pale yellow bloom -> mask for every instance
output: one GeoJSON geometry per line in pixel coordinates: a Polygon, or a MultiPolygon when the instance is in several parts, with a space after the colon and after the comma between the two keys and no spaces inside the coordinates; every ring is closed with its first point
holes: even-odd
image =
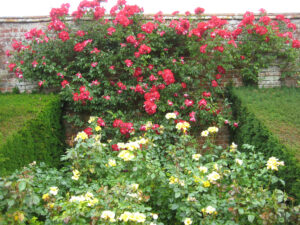
{"type": "Polygon", "coordinates": [[[203,137],[207,137],[209,135],[209,131],[207,130],[205,130],[201,132],[201,136],[203,137]]]}
{"type": "Polygon", "coordinates": [[[191,225],[192,223],[192,222],[191,218],[185,218],[184,223],[186,225],[191,225]]]}
{"type": "Polygon", "coordinates": [[[128,221],[132,221],[140,223],[144,223],[146,219],[146,215],[142,213],[136,212],[132,213],[127,211],[120,215],[119,220],[126,222],[128,221]]]}
{"type": "Polygon", "coordinates": [[[235,152],[238,146],[233,142],[232,143],[230,146],[230,152],[235,152]]]}
{"type": "Polygon", "coordinates": [[[204,181],[203,183],[203,187],[206,187],[204,188],[210,187],[210,182],[208,181],[204,181]]]}
{"type": "Polygon", "coordinates": [[[94,122],[97,118],[98,117],[93,116],[92,115],[89,119],[88,123],[90,123],[94,122]]]}
{"type": "Polygon", "coordinates": [[[131,184],[130,187],[133,191],[137,191],[139,187],[139,184],[131,184]]]}
{"type": "Polygon", "coordinates": [[[192,156],[192,160],[193,159],[197,161],[199,160],[202,155],[200,154],[193,154],[192,156]]]}
{"type": "Polygon", "coordinates": [[[42,198],[44,201],[48,201],[50,198],[49,194],[47,193],[45,194],[43,194],[42,198]]]}
{"type": "Polygon", "coordinates": [[[94,138],[96,142],[100,140],[101,139],[101,135],[97,134],[99,135],[95,135],[94,138]]]}
{"type": "Polygon", "coordinates": [[[220,177],[219,173],[218,173],[214,171],[213,172],[207,175],[208,180],[211,182],[215,181],[219,179],[220,179],[220,177]]]}
{"type": "Polygon", "coordinates": [[[80,176],[80,172],[76,169],[72,171],[73,174],[72,179],[74,180],[78,180],[80,176]]]}
{"type": "MultiPolygon", "coordinates": [[[[96,198],[94,198],[88,201],[88,206],[92,207],[100,201],[96,198]]],[[[111,222],[112,222],[112,221],[111,220],[111,222]]]]}
{"type": "Polygon", "coordinates": [[[146,130],[147,130],[151,129],[153,125],[151,121],[148,121],[145,126],[146,130]]]}
{"type": "Polygon", "coordinates": [[[113,211],[105,210],[107,211],[103,211],[101,215],[101,218],[105,220],[109,220],[111,222],[115,222],[115,213],[113,211]]]}
{"type": "Polygon", "coordinates": [[[14,216],[14,220],[17,221],[18,221],[22,222],[25,218],[24,213],[20,211],[17,211],[14,216]]]}
{"type": "Polygon", "coordinates": [[[219,130],[219,128],[215,127],[210,127],[206,130],[210,133],[217,133],[219,130]]]}
{"type": "Polygon", "coordinates": [[[215,162],[214,166],[213,166],[215,170],[218,170],[222,167],[218,167],[220,166],[216,163],[215,162]]]}
{"type": "Polygon", "coordinates": [[[76,141],[80,140],[84,140],[88,139],[88,135],[83,131],[81,132],[79,132],[76,137],[75,140],[76,141]]]}
{"type": "Polygon", "coordinates": [[[146,219],[146,215],[142,213],[136,212],[134,213],[133,214],[133,221],[140,223],[144,223],[146,219]]]}
{"type": "Polygon", "coordinates": [[[185,122],[180,122],[176,124],[176,129],[178,130],[182,130],[184,134],[185,132],[186,134],[187,129],[190,128],[190,124],[188,122],[184,121],[185,122]]]}
{"type": "Polygon", "coordinates": [[[135,157],[133,153],[127,150],[122,150],[118,155],[118,157],[123,159],[125,161],[131,161],[135,157]]]}
{"type": "Polygon", "coordinates": [[[161,134],[165,132],[164,131],[165,127],[162,125],[160,125],[159,130],[159,131],[161,134]]]}
{"type": "Polygon", "coordinates": [[[100,126],[96,126],[95,128],[95,132],[96,130],[97,132],[101,130],[101,127],[100,126]]]}
{"type": "Polygon", "coordinates": [[[87,201],[93,199],[94,197],[94,196],[91,192],[87,192],[85,195],[85,198],[87,201]]]}
{"type": "Polygon", "coordinates": [[[204,166],[201,166],[197,168],[201,171],[199,172],[206,173],[208,170],[208,168],[204,166]]]}
{"type": "Polygon", "coordinates": [[[126,147],[125,143],[117,143],[118,148],[121,149],[125,149],[126,147]]]}
{"type": "Polygon", "coordinates": [[[158,214],[154,213],[151,213],[151,215],[155,221],[156,220],[158,219],[158,214]]]}
{"type": "Polygon", "coordinates": [[[70,200],[68,201],[73,202],[84,202],[86,200],[84,196],[82,195],[78,196],[71,196],[70,200]]]}
{"type": "Polygon", "coordinates": [[[147,144],[149,141],[150,140],[146,138],[142,138],[142,136],[137,142],[140,144],[147,144]]]}
{"type": "Polygon", "coordinates": [[[56,187],[50,187],[50,192],[49,193],[53,195],[57,195],[59,189],[56,187]]]}
{"type": "Polygon", "coordinates": [[[179,182],[179,179],[173,176],[172,175],[169,179],[169,184],[174,184],[179,182]]]}
{"type": "Polygon", "coordinates": [[[278,171],[278,166],[284,166],[284,162],[283,161],[279,161],[278,159],[274,157],[270,157],[268,161],[267,162],[267,169],[275,170],[278,171]]]}
{"type": "Polygon", "coordinates": [[[194,180],[194,182],[198,183],[202,181],[202,179],[201,178],[197,176],[193,176],[194,180]]]}
{"type": "Polygon", "coordinates": [[[196,202],[197,201],[195,197],[192,197],[188,196],[187,201],[192,202],[196,202]]]}
{"type": "Polygon", "coordinates": [[[205,213],[210,214],[216,214],[216,209],[215,208],[211,206],[208,206],[204,209],[205,213]]]}
{"type": "Polygon", "coordinates": [[[243,160],[237,159],[235,159],[235,162],[241,166],[243,164],[243,160]]]}
{"type": "Polygon", "coordinates": [[[167,113],[165,116],[165,118],[169,120],[170,119],[176,119],[176,114],[174,113],[167,113]]]}
{"type": "Polygon", "coordinates": [[[115,167],[116,165],[116,160],[112,159],[109,159],[108,164],[110,167],[115,167]]]}

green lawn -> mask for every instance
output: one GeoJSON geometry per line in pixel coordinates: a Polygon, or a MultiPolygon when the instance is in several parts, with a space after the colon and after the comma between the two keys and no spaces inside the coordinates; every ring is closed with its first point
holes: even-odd
{"type": "Polygon", "coordinates": [[[6,138],[12,133],[22,127],[25,122],[29,119],[32,119],[35,115],[35,114],[41,110],[47,101],[44,101],[47,96],[36,95],[20,94],[0,94],[0,144],[4,142],[6,138]]]}
{"type": "Polygon", "coordinates": [[[296,156],[299,161],[300,159],[300,89],[292,88],[279,88],[267,89],[247,88],[239,88],[236,90],[242,101],[246,103],[249,110],[255,114],[257,118],[263,122],[279,139],[286,146],[294,151],[296,156]]]}

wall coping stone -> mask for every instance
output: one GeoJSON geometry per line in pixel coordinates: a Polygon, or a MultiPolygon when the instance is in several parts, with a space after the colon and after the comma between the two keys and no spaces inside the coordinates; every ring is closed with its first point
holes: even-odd
{"type": "MultiPolygon", "coordinates": [[[[30,23],[37,22],[35,23],[42,22],[50,22],[51,18],[48,16],[26,16],[22,17],[0,17],[0,23],[30,23]]],[[[213,16],[217,16],[222,19],[231,20],[242,20],[243,18],[243,14],[239,13],[214,13],[216,14],[210,13],[212,14],[202,14],[201,19],[207,20],[211,18],[213,16]]],[[[291,19],[300,19],[300,13],[298,12],[292,12],[290,13],[268,13],[268,16],[273,19],[278,15],[284,15],[286,18],[291,19]]],[[[166,20],[177,19],[183,16],[186,16],[182,14],[174,16],[170,14],[165,14],[164,17],[166,20]]],[[[145,14],[146,19],[152,19],[154,15],[155,14],[145,14]]],[[[196,16],[191,16],[190,18],[196,20],[200,18],[196,16]]],[[[70,16],[65,19],[68,20],[72,20],[74,19],[70,16]]],[[[106,14],[105,18],[109,19],[111,16],[106,14]]],[[[258,16],[262,14],[254,13],[255,16],[258,16]]]]}

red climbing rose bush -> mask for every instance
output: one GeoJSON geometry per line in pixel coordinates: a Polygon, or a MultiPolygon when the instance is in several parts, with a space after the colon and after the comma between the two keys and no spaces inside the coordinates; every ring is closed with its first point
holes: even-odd
{"type": "Polygon", "coordinates": [[[292,36],[297,26],[283,16],[279,15],[274,19],[267,16],[263,10],[257,19],[252,12],[246,12],[242,21],[236,27],[230,28],[226,20],[213,16],[207,19],[202,16],[204,9],[199,7],[192,13],[188,12],[181,16],[174,12],[174,17],[167,20],[160,11],[151,18],[144,16],[143,9],[135,5],[127,5],[125,1],[120,1],[107,13],[101,2],[83,0],[75,12],[69,12],[70,4],[62,4],[60,8],[53,8],[50,13],[51,21],[45,30],[32,29],[25,34],[26,42],[20,42],[15,40],[12,44],[13,51],[6,52],[10,57],[9,69],[19,78],[33,81],[38,83],[41,89],[51,87],[57,88],[68,107],[75,112],[101,113],[105,118],[111,115],[104,112],[128,111],[134,108],[143,114],[157,116],[168,111],[178,111],[186,121],[198,122],[207,125],[213,122],[224,122],[224,107],[217,98],[223,91],[223,79],[230,75],[232,70],[239,71],[245,81],[256,83],[258,70],[280,59],[283,65],[291,66],[299,54],[299,41],[292,36]],[[210,95],[201,97],[202,93],[210,93],[210,95]]]}

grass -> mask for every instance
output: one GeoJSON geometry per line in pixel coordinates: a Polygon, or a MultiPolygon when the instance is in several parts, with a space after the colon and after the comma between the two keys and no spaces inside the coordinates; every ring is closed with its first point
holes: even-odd
{"type": "Polygon", "coordinates": [[[43,101],[48,97],[46,96],[37,95],[31,94],[32,95],[26,94],[0,94],[0,144],[5,142],[5,140],[9,135],[18,130],[23,126],[25,122],[35,117],[36,113],[40,111],[44,106],[46,101],[43,101]]]}
{"type": "Polygon", "coordinates": [[[279,88],[267,89],[247,88],[239,88],[236,90],[242,101],[246,103],[248,110],[255,114],[258,119],[263,122],[268,129],[280,140],[280,142],[286,146],[294,152],[297,159],[300,161],[300,89],[294,88],[279,88]]]}

